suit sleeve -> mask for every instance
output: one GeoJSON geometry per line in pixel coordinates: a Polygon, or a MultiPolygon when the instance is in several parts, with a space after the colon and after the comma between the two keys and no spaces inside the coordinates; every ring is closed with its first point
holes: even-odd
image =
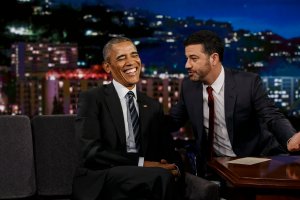
{"type": "Polygon", "coordinates": [[[258,76],[257,75],[253,84],[252,96],[254,97],[254,106],[260,118],[262,118],[266,123],[269,129],[275,136],[280,143],[280,144],[286,148],[288,139],[292,137],[292,135],[297,132],[296,131],[288,120],[280,111],[274,104],[274,102],[268,97],[267,92],[263,86],[262,79],[258,76]]]}
{"type": "Polygon", "coordinates": [[[184,171],[184,169],[182,159],[179,152],[177,151],[176,147],[175,142],[169,130],[168,123],[167,125],[166,120],[168,120],[165,116],[161,105],[159,114],[160,113],[158,118],[160,123],[161,130],[162,130],[160,138],[161,146],[162,151],[161,152],[163,157],[161,157],[165,159],[170,163],[175,163],[179,169],[182,174],[184,171]]]}
{"type": "Polygon", "coordinates": [[[78,111],[76,120],[76,124],[75,128],[79,143],[80,155],[81,166],[87,168],[96,170],[100,169],[104,169],[116,166],[127,165],[137,165],[138,161],[138,155],[134,153],[126,153],[123,151],[116,149],[108,148],[104,141],[103,136],[104,135],[103,130],[107,130],[107,128],[100,127],[106,123],[100,123],[100,118],[99,112],[101,112],[101,106],[100,100],[94,93],[90,92],[84,92],[80,94],[78,102],[78,111]]]}

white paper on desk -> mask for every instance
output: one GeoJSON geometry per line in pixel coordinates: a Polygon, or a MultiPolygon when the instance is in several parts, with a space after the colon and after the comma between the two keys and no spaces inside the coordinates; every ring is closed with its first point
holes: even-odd
{"type": "Polygon", "coordinates": [[[227,162],[229,163],[236,164],[251,165],[267,161],[271,160],[272,159],[264,158],[248,157],[243,158],[232,160],[227,162]]]}

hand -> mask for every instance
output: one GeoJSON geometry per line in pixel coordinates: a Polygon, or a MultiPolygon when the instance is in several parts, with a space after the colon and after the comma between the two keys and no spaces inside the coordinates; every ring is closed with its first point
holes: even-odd
{"type": "Polygon", "coordinates": [[[144,167],[158,167],[166,169],[171,173],[172,173],[173,176],[178,177],[180,176],[180,171],[179,171],[177,166],[175,164],[171,164],[169,163],[164,159],[163,158],[160,162],[150,161],[144,161],[144,167]]]}
{"type": "Polygon", "coordinates": [[[292,152],[295,151],[299,151],[300,149],[300,132],[299,132],[295,134],[289,139],[287,146],[288,151],[292,152]]]}
{"type": "MultiPolygon", "coordinates": [[[[178,177],[182,176],[181,175],[180,171],[177,165],[174,164],[176,168],[177,169],[171,170],[171,173],[174,175],[172,176],[178,177]]],[[[167,160],[163,159],[161,159],[160,163],[163,164],[168,164],[167,160]]]]}

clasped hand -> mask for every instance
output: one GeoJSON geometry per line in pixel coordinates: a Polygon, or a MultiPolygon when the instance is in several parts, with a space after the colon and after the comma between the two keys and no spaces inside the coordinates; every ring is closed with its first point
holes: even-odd
{"type": "Polygon", "coordinates": [[[152,161],[144,161],[144,167],[158,167],[166,169],[170,171],[174,177],[178,177],[180,176],[180,172],[176,164],[172,163],[173,164],[168,163],[165,159],[161,159],[161,161],[160,162],[152,161]]]}
{"type": "Polygon", "coordinates": [[[288,142],[287,147],[290,152],[296,151],[300,151],[300,132],[297,132],[299,133],[294,134],[288,142]]]}

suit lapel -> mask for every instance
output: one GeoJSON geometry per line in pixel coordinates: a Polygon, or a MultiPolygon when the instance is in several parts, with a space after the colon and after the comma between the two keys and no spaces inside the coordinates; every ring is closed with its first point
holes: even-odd
{"type": "Polygon", "coordinates": [[[105,96],[105,101],[115,127],[119,136],[122,145],[123,144],[124,144],[126,148],[126,137],[124,121],[123,113],[120,101],[117,93],[112,83],[105,86],[104,92],[105,96]]]}
{"type": "Polygon", "coordinates": [[[224,93],[225,109],[225,119],[228,132],[230,141],[231,141],[231,144],[233,144],[233,119],[234,109],[236,101],[237,94],[235,89],[236,85],[231,71],[227,69],[225,69],[225,89],[224,93]]]}
{"type": "Polygon", "coordinates": [[[201,135],[199,135],[197,136],[199,140],[200,144],[202,140],[201,134],[202,135],[203,129],[203,84],[200,82],[195,82],[193,88],[188,88],[191,90],[195,90],[189,93],[192,94],[191,101],[192,102],[188,103],[194,107],[190,110],[195,114],[191,115],[196,120],[198,120],[195,124],[197,124],[197,133],[201,135]],[[194,100],[197,99],[197,101],[194,100]],[[200,118],[202,120],[199,120],[200,118]]]}

